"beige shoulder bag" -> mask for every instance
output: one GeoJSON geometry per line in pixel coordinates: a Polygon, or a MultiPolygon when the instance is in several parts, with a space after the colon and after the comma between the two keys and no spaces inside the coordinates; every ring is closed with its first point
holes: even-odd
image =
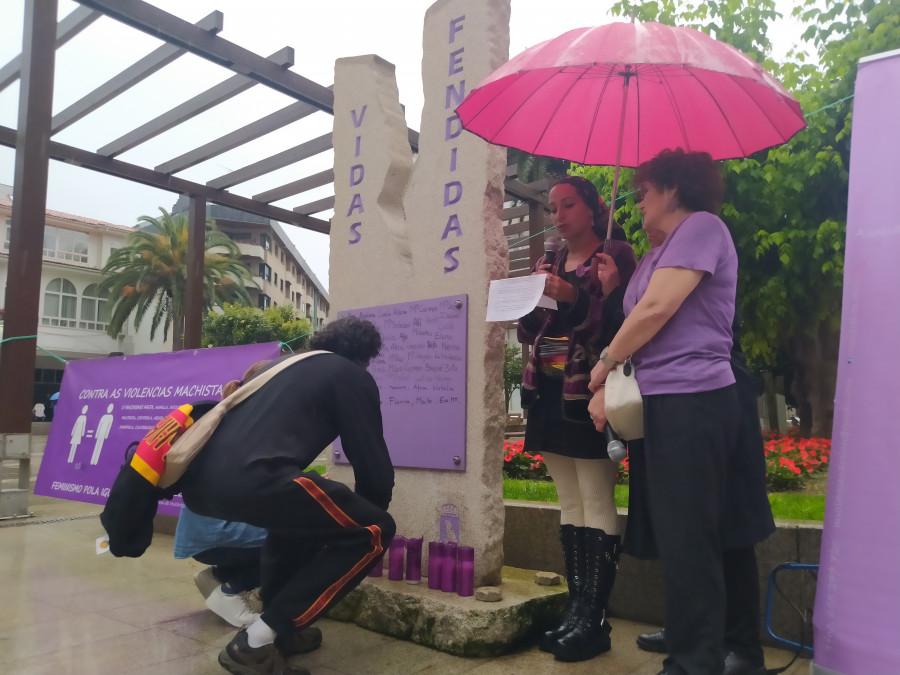
{"type": "Polygon", "coordinates": [[[178,438],[165,456],[165,468],[159,482],[159,488],[168,488],[183,476],[189,464],[205,445],[227,412],[233,407],[249,397],[273,377],[285,369],[308,357],[320,354],[332,353],[324,350],[316,350],[295,355],[282,361],[251,379],[201,417],[178,438]]]}

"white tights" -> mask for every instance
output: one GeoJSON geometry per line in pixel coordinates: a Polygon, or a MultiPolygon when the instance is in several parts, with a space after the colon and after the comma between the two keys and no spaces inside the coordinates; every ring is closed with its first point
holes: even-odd
{"type": "Polygon", "coordinates": [[[621,535],[616,509],[614,492],[617,464],[609,459],[576,459],[552,453],[541,453],[556,486],[559,497],[561,510],[561,525],[569,524],[579,527],[589,527],[603,530],[610,535],[621,535]]]}

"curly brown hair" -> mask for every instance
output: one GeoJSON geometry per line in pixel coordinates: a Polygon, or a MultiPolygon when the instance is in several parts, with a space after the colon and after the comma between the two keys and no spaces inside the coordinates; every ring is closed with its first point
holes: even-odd
{"type": "Polygon", "coordinates": [[[676,188],[676,198],[682,207],[692,212],[705,211],[716,214],[721,207],[725,186],[724,180],[720,165],[714,161],[708,152],[686,152],[681,148],[664,150],[651,159],[639,165],[633,176],[632,183],[636,188],[645,183],[652,183],[659,191],[676,188]]]}

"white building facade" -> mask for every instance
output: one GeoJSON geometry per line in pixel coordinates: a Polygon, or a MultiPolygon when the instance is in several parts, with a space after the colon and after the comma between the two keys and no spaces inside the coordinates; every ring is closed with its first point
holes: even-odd
{"type": "MultiPolygon", "coordinates": [[[[49,210],[46,214],[37,339],[34,402],[46,403],[50,395],[59,390],[65,361],[108,356],[113,353],[131,354],[154,353],[172,350],[171,334],[166,342],[159,333],[151,342],[147,325],[136,331],[130,321],[117,337],[107,335],[110,305],[98,292],[102,269],[113,250],[122,247],[131,228],[49,210]]],[[[5,191],[0,193],[0,225],[3,229],[3,244],[0,250],[0,279],[4,292],[0,313],[4,310],[7,290],[15,287],[16,279],[9,277],[9,253],[12,203],[5,191]]]]}

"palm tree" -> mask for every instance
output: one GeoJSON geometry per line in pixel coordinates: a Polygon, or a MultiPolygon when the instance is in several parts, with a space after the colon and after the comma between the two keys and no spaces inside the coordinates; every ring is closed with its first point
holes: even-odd
{"type": "MultiPolygon", "coordinates": [[[[107,334],[116,337],[132,315],[135,328],[139,326],[149,311],[151,318],[150,338],[154,338],[159,326],[163,326],[163,340],[167,339],[170,325],[174,325],[173,350],[183,349],[184,311],[186,294],[188,253],[188,218],[182,214],[174,216],[161,207],[161,217],[140,216],[139,222],[148,225],[149,229],[137,229],[127,237],[124,247],[113,252],[103,269],[100,291],[109,294],[112,310],[107,334]]],[[[240,251],[237,245],[223,233],[215,229],[213,219],[206,222],[203,286],[203,301],[206,310],[226,302],[251,303],[244,284],[252,279],[250,271],[239,259],[240,251]]]]}

